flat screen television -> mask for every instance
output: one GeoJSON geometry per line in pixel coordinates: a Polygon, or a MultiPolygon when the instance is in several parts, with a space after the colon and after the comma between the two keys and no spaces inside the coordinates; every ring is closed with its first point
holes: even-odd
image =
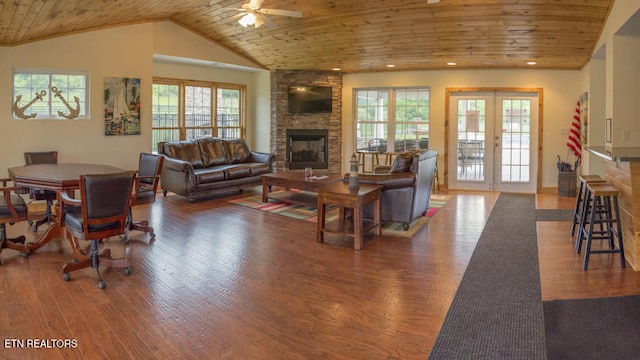
{"type": "Polygon", "coordinates": [[[289,113],[332,113],[332,87],[310,86],[290,86],[288,90],[288,107],[289,113]]]}

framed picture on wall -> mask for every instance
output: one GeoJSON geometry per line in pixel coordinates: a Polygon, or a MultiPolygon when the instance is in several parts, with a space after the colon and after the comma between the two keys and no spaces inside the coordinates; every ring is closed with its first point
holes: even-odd
{"type": "Polygon", "coordinates": [[[140,78],[122,78],[110,77],[104,79],[104,134],[108,136],[129,135],[140,135],[140,78]]]}

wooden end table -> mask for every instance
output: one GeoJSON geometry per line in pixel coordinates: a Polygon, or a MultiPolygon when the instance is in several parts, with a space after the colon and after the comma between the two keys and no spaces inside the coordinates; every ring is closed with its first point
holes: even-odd
{"type": "Polygon", "coordinates": [[[369,231],[374,230],[377,236],[381,236],[381,199],[382,185],[377,185],[361,184],[358,189],[349,189],[348,184],[344,182],[337,182],[318,188],[318,215],[317,242],[323,243],[325,233],[333,233],[347,235],[354,238],[354,250],[361,250],[363,246],[363,235],[369,231]],[[327,205],[332,205],[340,207],[340,214],[338,219],[327,224],[325,216],[327,205]],[[374,219],[372,220],[363,218],[363,206],[374,202],[374,219]],[[345,208],[353,208],[353,219],[345,219],[345,208]]]}

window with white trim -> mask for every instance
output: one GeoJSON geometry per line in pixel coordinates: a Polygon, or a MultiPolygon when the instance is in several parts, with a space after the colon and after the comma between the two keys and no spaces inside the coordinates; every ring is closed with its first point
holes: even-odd
{"type": "Polygon", "coordinates": [[[426,87],[410,88],[388,88],[354,89],[355,100],[356,138],[356,151],[387,153],[398,153],[413,149],[428,148],[429,142],[430,88],[426,87]]]}
{"type": "Polygon", "coordinates": [[[89,111],[88,107],[89,89],[88,72],[78,71],[13,69],[13,88],[12,111],[14,119],[87,119],[89,111]]]}

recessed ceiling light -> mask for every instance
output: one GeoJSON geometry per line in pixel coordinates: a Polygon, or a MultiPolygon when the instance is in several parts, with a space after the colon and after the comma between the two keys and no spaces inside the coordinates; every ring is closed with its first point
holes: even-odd
{"type": "Polygon", "coordinates": [[[447,65],[450,66],[455,66],[458,64],[455,62],[448,62],[447,65]]]}
{"type": "Polygon", "coordinates": [[[393,68],[396,66],[393,64],[389,64],[385,66],[389,68],[393,68]]]}
{"type": "Polygon", "coordinates": [[[335,67],[331,69],[334,71],[339,71],[342,69],[338,67],[335,67]]]}
{"type": "Polygon", "coordinates": [[[530,65],[535,65],[538,63],[534,61],[528,61],[527,64],[530,65]]]}

